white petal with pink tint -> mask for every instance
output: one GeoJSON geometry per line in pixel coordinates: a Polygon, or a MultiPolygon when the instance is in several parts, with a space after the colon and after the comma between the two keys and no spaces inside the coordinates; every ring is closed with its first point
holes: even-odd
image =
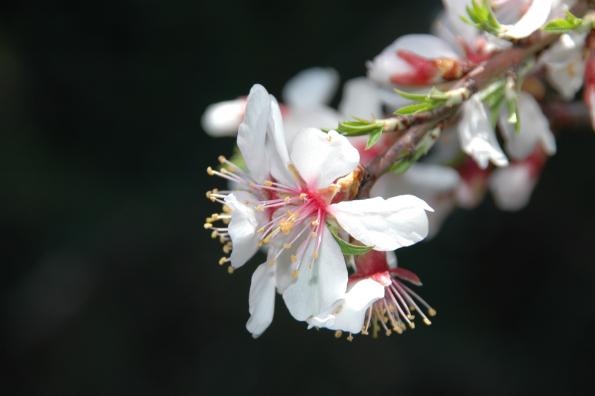
{"type": "Polygon", "coordinates": [[[380,100],[378,87],[369,79],[364,77],[360,77],[349,80],[344,84],[343,89],[342,99],[339,105],[339,111],[348,118],[357,117],[367,119],[372,119],[382,116],[381,100],[380,100]]]}
{"type": "Polygon", "coordinates": [[[339,202],[330,206],[329,211],[335,218],[341,227],[353,237],[364,244],[380,251],[388,251],[411,245],[425,238],[428,233],[428,220],[425,212],[433,210],[426,202],[412,195],[403,195],[385,199],[378,197],[369,199],[339,202]]]}
{"type": "Polygon", "coordinates": [[[519,160],[527,158],[530,154],[534,152],[536,145],[541,144],[541,146],[547,154],[552,155],[556,153],[556,144],[554,136],[549,126],[549,122],[541,110],[539,105],[533,96],[521,91],[518,95],[518,107],[519,113],[520,129],[518,133],[514,130],[514,125],[507,122],[508,116],[506,110],[501,114],[500,123],[504,137],[506,138],[505,146],[510,157],[519,160]]]}
{"type": "Polygon", "coordinates": [[[514,39],[520,39],[528,36],[543,26],[547,20],[552,8],[553,0],[533,0],[527,11],[524,14],[516,23],[507,25],[501,25],[502,29],[502,36],[514,39]]]}
{"type": "Polygon", "coordinates": [[[282,96],[285,103],[291,107],[298,108],[307,108],[316,107],[327,104],[332,98],[335,93],[339,83],[339,76],[336,70],[331,68],[313,67],[300,72],[289,80],[285,85],[283,89],[282,96]]]}
{"type": "Polygon", "coordinates": [[[235,136],[244,117],[244,112],[246,105],[246,98],[239,98],[239,99],[215,103],[208,106],[202,116],[201,123],[203,130],[209,135],[214,137],[235,136]]]}
{"type": "Polygon", "coordinates": [[[256,83],[251,89],[247,100],[246,111],[243,122],[239,125],[237,144],[241,152],[251,176],[259,181],[267,177],[269,172],[268,159],[268,155],[265,144],[270,114],[270,96],[264,87],[256,83]]]}
{"type": "Polygon", "coordinates": [[[536,178],[532,176],[529,166],[525,164],[514,164],[508,167],[495,170],[489,180],[489,186],[496,204],[500,209],[510,211],[520,210],[527,205],[531,196],[533,190],[536,184],[536,178]]]}
{"type": "Polygon", "coordinates": [[[332,130],[327,133],[315,128],[309,128],[297,134],[292,145],[290,157],[301,177],[309,186],[323,188],[328,186],[335,180],[348,174],[354,170],[359,162],[359,153],[351,144],[347,138],[332,130]]]}
{"type": "Polygon", "coordinates": [[[348,273],[344,258],[340,248],[325,226],[318,257],[312,264],[310,258],[314,249],[314,243],[310,244],[304,254],[305,260],[300,267],[296,280],[283,293],[283,298],[288,309],[295,319],[302,321],[326,311],[338,300],[342,298],[346,290],[348,273]]]}
{"type": "Polygon", "coordinates": [[[254,210],[255,202],[258,202],[257,198],[247,192],[241,191],[235,191],[225,198],[225,202],[232,212],[232,216],[228,228],[229,235],[232,241],[233,247],[230,258],[231,264],[234,268],[238,268],[245,264],[258,250],[258,237],[257,230],[264,221],[264,214],[254,210]]]}
{"type": "Polygon", "coordinates": [[[374,197],[378,196],[387,198],[401,194],[410,194],[418,197],[427,202],[436,212],[429,215],[429,237],[433,236],[439,229],[442,223],[454,208],[455,202],[455,192],[461,181],[459,174],[453,169],[449,167],[437,165],[421,163],[415,163],[407,172],[399,175],[389,172],[379,178],[371,189],[370,196],[374,197]]]}
{"type": "Polygon", "coordinates": [[[459,139],[461,143],[463,150],[473,158],[481,168],[487,168],[489,160],[497,166],[506,166],[508,161],[499,144],[485,108],[478,95],[475,95],[462,106],[462,117],[458,127],[459,139]]]}
{"type": "Polygon", "coordinates": [[[275,267],[263,262],[252,274],[249,296],[249,309],[250,317],[246,324],[246,328],[255,338],[261,335],[268,327],[273,320],[275,299],[275,267]]]}
{"type": "Polygon", "coordinates": [[[457,59],[458,57],[456,53],[447,42],[435,36],[427,34],[410,34],[401,37],[396,40],[371,61],[367,63],[368,73],[369,78],[381,84],[392,85],[391,80],[391,76],[395,74],[406,74],[413,71],[411,66],[397,55],[397,51],[404,50],[412,52],[419,56],[429,59],[440,58],[442,57],[447,58],[457,59]]]}
{"type": "Polygon", "coordinates": [[[371,279],[364,279],[354,283],[342,299],[329,312],[319,315],[308,320],[309,326],[322,327],[333,330],[339,330],[355,334],[359,333],[362,329],[366,315],[367,309],[377,300],[384,297],[385,289],[383,285],[371,279]]]}

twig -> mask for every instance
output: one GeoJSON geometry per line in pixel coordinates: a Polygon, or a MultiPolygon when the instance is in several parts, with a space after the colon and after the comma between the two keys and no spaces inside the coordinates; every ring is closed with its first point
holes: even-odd
{"type": "MultiPolygon", "coordinates": [[[[410,116],[397,116],[387,119],[389,125],[394,125],[393,131],[405,131],[398,139],[381,154],[369,163],[364,169],[357,197],[361,198],[368,196],[372,185],[404,152],[420,142],[428,131],[440,122],[445,121],[456,114],[461,104],[450,106],[444,106],[435,110],[410,116]]],[[[518,42],[515,46],[495,54],[489,59],[477,66],[455,84],[453,89],[464,88],[469,90],[470,96],[484,88],[496,79],[501,77],[509,71],[521,65],[526,61],[551,45],[559,38],[560,34],[545,33],[538,31],[526,39],[518,42]]],[[[582,0],[573,9],[576,15],[584,15],[592,1],[582,0]]]]}

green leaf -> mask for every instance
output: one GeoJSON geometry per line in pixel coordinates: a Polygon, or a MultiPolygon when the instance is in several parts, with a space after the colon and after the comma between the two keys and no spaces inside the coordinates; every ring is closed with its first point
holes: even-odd
{"type": "Polygon", "coordinates": [[[395,113],[399,115],[411,115],[416,114],[421,112],[425,112],[431,110],[437,106],[433,104],[426,102],[422,102],[404,106],[397,110],[396,111],[395,113]]]}
{"type": "Polygon", "coordinates": [[[372,246],[356,245],[352,244],[346,241],[339,237],[335,228],[329,225],[329,230],[339,245],[343,254],[351,256],[364,254],[372,250],[372,246]]]}
{"type": "Polygon", "coordinates": [[[501,32],[501,26],[493,14],[489,0],[472,0],[471,4],[466,6],[467,16],[462,16],[460,17],[463,22],[475,27],[480,30],[482,30],[492,34],[497,35],[501,32]]]}
{"type": "Polygon", "coordinates": [[[549,21],[543,28],[544,31],[554,33],[564,33],[572,31],[577,29],[584,25],[584,20],[573,15],[570,11],[566,11],[565,18],[560,18],[549,21]]]}
{"type": "Polygon", "coordinates": [[[339,123],[336,131],[342,134],[349,136],[357,136],[364,135],[372,133],[376,133],[378,129],[384,129],[384,122],[380,121],[369,121],[357,118],[353,121],[347,121],[339,123]]]}
{"type": "Polygon", "coordinates": [[[377,129],[371,132],[370,133],[367,142],[366,146],[366,150],[370,148],[376,144],[378,142],[382,135],[384,127],[378,127],[377,129]]]}

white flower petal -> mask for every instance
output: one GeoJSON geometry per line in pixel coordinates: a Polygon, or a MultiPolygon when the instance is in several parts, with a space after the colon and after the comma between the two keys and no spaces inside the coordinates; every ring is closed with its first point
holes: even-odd
{"type": "Polygon", "coordinates": [[[292,108],[284,118],[284,127],[286,140],[288,147],[291,147],[293,140],[298,133],[307,128],[319,128],[332,129],[336,128],[340,121],[344,118],[335,110],[331,108],[323,106],[318,107],[304,108],[292,108]]]}
{"type": "Polygon", "coordinates": [[[331,184],[335,180],[348,174],[354,170],[359,162],[359,153],[351,144],[347,138],[332,130],[327,133],[315,128],[308,128],[297,135],[294,140],[292,145],[290,158],[297,170],[306,183],[313,187],[325,187],[331,184]]]}
{"type": "Polygon", "coordinates": [[[344,115],[349,118],[357,117],[367,119],[373,119],[382,116],[382,112],[381,103],[377,86],[369,79],[364,77],[360,77],[349,80],[344,84],[343,89],[342,99],[339,105],[339,111],[344,115]]]}
{"type": "MultiPolygon", "coordinates": [[[[339,84],[339,76],[336,70],[329,68],[313,67],[300,72],[289,80],[283,89],[282,97],[285,103],[291,107],[296,108],[306,108],[317,107],[330,102],[339,84]]],[[[312,127],[317,125],[308,125],[312,127]]]]}
{"type": "Polygon", "coordinates": [[[237,134],[239,126],[243,119],[246,105],[246,98],[239,98],[239,99],[215,103],[208,106],[202,116],[201,123],[203,130],[209,135],[215,137],[235,136],[237,134]]]}
{"type": "Polygon", "coordinates": [[[553,0],[533,0],[527,11],[525,13],[516,23],[508,25],[502,23],[503,36],[515,39],[520,39],[528,36],[543,26],[547,20],[552,8],[553,0]]]}
{"type": "Polygon", "coordinates": [[[250,317],[246,324],[247,329],[255,338],[261,335],[268,327],[271,323],[274,315],[275,291],[275,267],[264,263],[257,267],[252,276],[249,297],[249,309],[250,317]]]}
{"type": "Polygon", "coordinates": [[[266,144],[269,160],[270,174],[278,181],[286,185],[292,186],[295,182],[289,170],[289,155],[281,112],[278,104],[275,98],[270,95],[270,116],[267,131],[267,139],[266,144]]]}
{"type": "Polygon", "coordinates": [[[251,89],[248,97],[247,102],[244,120],[239,126],[238,133],[237,144],[245,161],[245,163],[252,177],[259,181],[265,179],[269,174],[268,159],[265,143],[270,114],[270,97],[263,85],[255,84],[251,89]]]}
{"type": "Polygon", "coordinates": [[[489,180],[489,186],[493,196],[496,205],[502,210],[513,211],[520,210],[528,204],[531,195],[536,183],[536,178],[532,176],[529,167],[523,164],[514,164],[508,167],[495,170],[489,180]]]}
{"type": "Polygon", "coordinates": [[[429,237],[433,236],[439,229],[442,223],[455,206],[455,192],[461,181],[459,174],[454,169],[444,166],[421,163],[416,163],[408,171],[403,174],[399,175],[389,172],[379,178],[371,189],[370,196],[375,197],[379,196],[387,198],[401,194],[410,194],[418,197],[427,202],[435,211],[429,217],[429,237]]]}
{"type": "Polygon", "coordinates": [[[458,126],[459,137],[463,150],[468,154],[473,157],[479,166],[485,169],[490,161],[497,166],[506,166],[508,161],[499,144],[485,108],[478,95],[475,95],[462,106],[462,118],[458,126]]]}
{"type": "Polygon", "coordinates": [[[345,260],[340,248],[325,226],[318,258],[311,266],[311,259],[315,243],[310,243],[304,254],[304,261],[300,267],[297,279],[283,293],[283,298],[288,309],[296,320],[303,321],[310,317],[315,316],[327,310],[338,300],[342,298],[345,293],[348,275],[345,260]]]}
{"type": "Polygon", "coordinates": [[[355,334],[359,333],[363,326],[367,309],[377,300],[384,297],[385,289],[383,285],[371,279],[363,279],[353,284],[345,295],[344,299],[335,307],[331,313],[321,315],[311,318],[308,322],[311,326],[324,327],[333,330],[339,330],[355,334]]]}
{"type": "Polygon", "coordinates": [[[541,110],[539,105],[532,95],[521,91],[518,96],[518,105],[520,126],[520,130],[517,134],[513,124],[507,122],[508,115],[507,111],[503,111],[500,118],[500,124],[503,134],[506,139],[505,145],[508,153],[513,159],[520,160],[527,158],[535,149],[537,144],[541,143],[544,151],[550,155],[556,154],[556,144],[554,136],[549,126],[549,122],[541,110]]]}
{"type": "Polygon", "coordinates": [[[228,228],[229,235],[232,241],[232,252],[230,257],[232,267],[238,268],[245,264],[258,250],[258,237],[257,230],[264,221],[264,214],[251,209],[256,206],[257,199],[248,192],[240,191],[234,191],[225,198],[226,205],[230,207],[232,211],[232,216],[228,228]],[[252,205],[247,205],[250,201],[252,205]]]}
{"type": "Polygon", "coordinates": [[[428,233],[428,220],[425,211],[433,211],[423,200],[411,195],[400,195],[386,200],[379,197],[369,199],[339,202],[330,206],[330,212],[335,218],[341,227],[357,240],[368,246],[373,246],[375,250],[388,251],[411,245],[425,238],[428,233]]]}
{"type": "Polygon", "coordinates": [[[474,41],[479,34],[478,30],[472,26],[467,24],[461,20],[461,16],[467,16],[466,7],[470,4],[470,0],[443,0],[447,20],[450,25],[449,30],[457,37],[459,37],[470,43],[474,41]]]}
{"type": "Polygon", "coordinates": [[[569,34],[563,34],[557,42],[553,46],[546,50],[540,59],[540,63],[546,65],[546,73],[548,80],[553,87],[561,94],[564,99],[569,100],[573,98],[583,85],[584,75],[584,62],[582,54],[585,41],[586,33],[571,33],[569,34]]]}
{"type": "Polygon", "coordinates": [[[411,66],[397,55],[397,51],[403,50],[412,52],[419,56],[430,59],[439,58],[448,58],[457,59],[458,55],[447,42],[435,36],[427,34],[409,34],[399,38],[386,48],[371,61],[367,63],[368,73],[369,78],[381,84],[392,85],[391,76],[395,74],[406,74],[413,71],[411,66]]]}

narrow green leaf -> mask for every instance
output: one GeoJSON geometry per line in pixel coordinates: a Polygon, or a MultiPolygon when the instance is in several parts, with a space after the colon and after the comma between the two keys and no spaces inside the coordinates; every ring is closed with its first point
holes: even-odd
{"type": "Polygon", "coordinates": [[[382,135],[384,127],[379,127],[374,131],[370,132],[367,142],[366,146],[366,150],[370,148],[376,144],[378,142],[382,135]]]}

